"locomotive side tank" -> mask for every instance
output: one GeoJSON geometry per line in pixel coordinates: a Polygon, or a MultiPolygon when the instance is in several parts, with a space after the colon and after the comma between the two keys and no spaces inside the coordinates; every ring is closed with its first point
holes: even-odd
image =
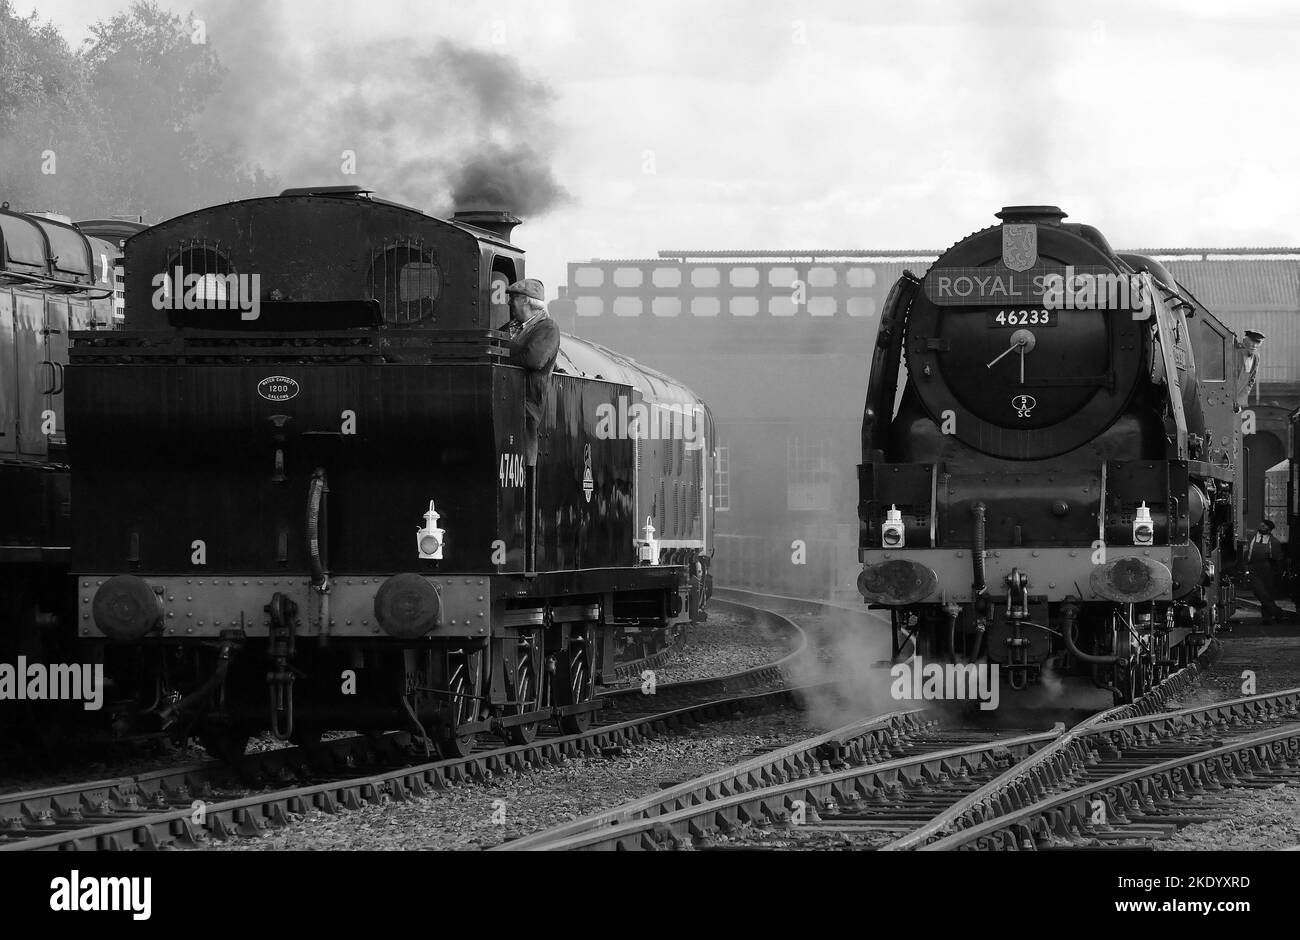
{"type": "Polygon", "coordinates": [[[1213,633],[1232,610],[1231,587],[1220,577],[1239,523],[1235,487],[1241,443],[1232,398],[1235,336],[1154,261],[1137,255],[1119,255],[1093,227],[1068,223],[1056,206],[1023,206],[998,212],[1000,224],[975,233],[948,249],[920,280],[906,274],[895,286],[882,316],[864,415],[860,469],[860,591],[868,602],[891,610],[896,657],[907,649],[925,659],[996,665],[1013,691],[1067,676],[1080,676],[1128,702],[1187,657],[1197,639],[1213,633]]]}
{"type": "MultiPolygon", "coordinates": [[[[652,404],[653,375],[567,336],[544,402],[534,495],[524,466],[524,371],[507,360],[503,286],[524,278],[524,253],[508,240],[516,219],[505,213],[479,213],[444,221],[350,188],[325,188],[216,206],[163,223],[127,242],[126,331],[112,336],[77,335],[69,375],[69,424],[79,460],[96,472],[74,476],[75,499],[96,509],[94,526],[79,527],[74,542],[82,637],[104,647],[124,695],[114,704],[123,722],[195,733],[217,753],[240,752],[248,735],[269,727],[278,736],[309,740],[325,728],[409,727],[450,754],[465,751],[482,731],[525,742],[548,719],[575,731],[589,722],[598,681],[612,666],[616,634],[667,633],[700,604],[690,562],[705,552],[704,512],[695,512],[699,546],[685,555],[647,554],[638,498],[637,437],[601,421],[635,398],[652,404]],[[525,518],[532,495],[538,510],[533,525],[525,518]]],[[[662,390],[695,419],[707,412],[688,390],[667,382],[662,390]]],[[[680,408],[670,434],[688,430],[680,408]]],[[[705,457],[692,473],[708,480],[705,457]]]]}

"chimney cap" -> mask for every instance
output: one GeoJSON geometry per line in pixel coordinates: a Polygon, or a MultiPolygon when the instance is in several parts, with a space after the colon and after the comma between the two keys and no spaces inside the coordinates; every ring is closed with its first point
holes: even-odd
{"type": "Polygon", "coordinates": [[[1005,207],[995,215],[1000,221],[1013,223],[1022,222],[1040,222],[1050,224],[1058,224],[1069,215],[1056,206],[1050,205],[1022,205],[1005,207]]]}
{"type": "Polygon", "coordinates": [[[496,209],[465,209],[456,211],[452,215],[453,222],[485,231],[509,243],[514,228],[523,221],[509,211],[496,209]]]}

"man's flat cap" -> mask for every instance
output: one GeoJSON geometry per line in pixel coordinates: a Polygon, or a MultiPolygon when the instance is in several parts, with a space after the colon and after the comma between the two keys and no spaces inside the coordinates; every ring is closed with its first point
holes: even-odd
{"type": "Polygon", "coordinates": [[[1251,339],[1257,342],[1263,341],[1265,338],[1264,334],[1253,330],[1246,330],[1244,334],[1247,338],[1251,339]]]}
{"type": "Polygon", "coordinates": [[[545,301],[545,293],[543,284],[539,279],[528,278],[511,284],[507,289],[507,294],[520,294],[539,301],[545,301]]]}

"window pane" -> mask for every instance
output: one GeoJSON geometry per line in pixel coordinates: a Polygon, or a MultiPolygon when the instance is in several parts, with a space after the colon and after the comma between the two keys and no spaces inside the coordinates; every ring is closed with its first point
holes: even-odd
{"type": "Polygon", "coordinates": [[[808,441],[797,438],[788,440],[787,453],[787,505],[789,510],[824,510],[830,508],[830,490],[831,482],[830,459],[831,450],[829,441],[808,441]]]}
{"type": "Polygon", "coordinates": [[[642,311],[642,300],[638,297],[617,297],[614,301],[613,308],[615,316],[639,316],[642,311]]]}
{"type": "Polygon", "coordinates": [[[741,317],[750,317],[755,316],[758,312],[758,301],[756,297],[732,297],[729,302],[729,309],[732,316],[741,317]]]}
{"type": "Polygon", "coordinates": [[[615,286],[621,288],[632,288],[641,286],[643,279],[641,268],[624,267],[615,269],[613,277],[615,286]]]}
{"type": "Polygon", "coordinates": [[[713,297],[696,297],[691,299],[691,313],[695,316],[715,317],[719,315],[720,309],[720,302],[719,298],[713,297]]]}
{"type": "Polygon", "coordinates": [[[708,267],[706,268],[694,268],[691,272],[691,285],[698,288],[708,288],[717,287],[720,282],[720,276],[717,268],[708,267]]]}
{"type": "Polygon", "coordinates": [[[725,511],[730,509],[729,464],[729,448],[725,446],[717,446],[715,453],[713,506],[715,510],[725,511]]]}
{"type": "Polygon", "coordinates": [[[654,269],[652,276],[652,281],[654,286],[660,288],[673,288],[681,286],[681,270],[677,267],[663,267],[654,269]]]}
{"type": "Polygon", "coordinates": [[[574,286],[589,288],[601,287],[604,283],[604,272],[602,268],[591,266],[575,268],[573,275],[574,286]]]}

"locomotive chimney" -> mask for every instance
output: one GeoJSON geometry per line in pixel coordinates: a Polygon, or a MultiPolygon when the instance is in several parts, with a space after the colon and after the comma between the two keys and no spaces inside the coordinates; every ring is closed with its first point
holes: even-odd
{"type": "Polygon", "coordinates": [[[506,242],[510,241],[513,228],[523,221],[508,211],[499,210],[473,209],[457,211],[452,216],[453,221],[478,228],[490,232],[506,242]]]}
{"type": "Polygon", "coordinates": [[[1059,224],[1068,215],[1058,207],[1047,205],[1035,206],[1013,206],[1005,207],[999,212],[995,214],[998,219],[1005,223],[1030,223],[1059,224]]]}

